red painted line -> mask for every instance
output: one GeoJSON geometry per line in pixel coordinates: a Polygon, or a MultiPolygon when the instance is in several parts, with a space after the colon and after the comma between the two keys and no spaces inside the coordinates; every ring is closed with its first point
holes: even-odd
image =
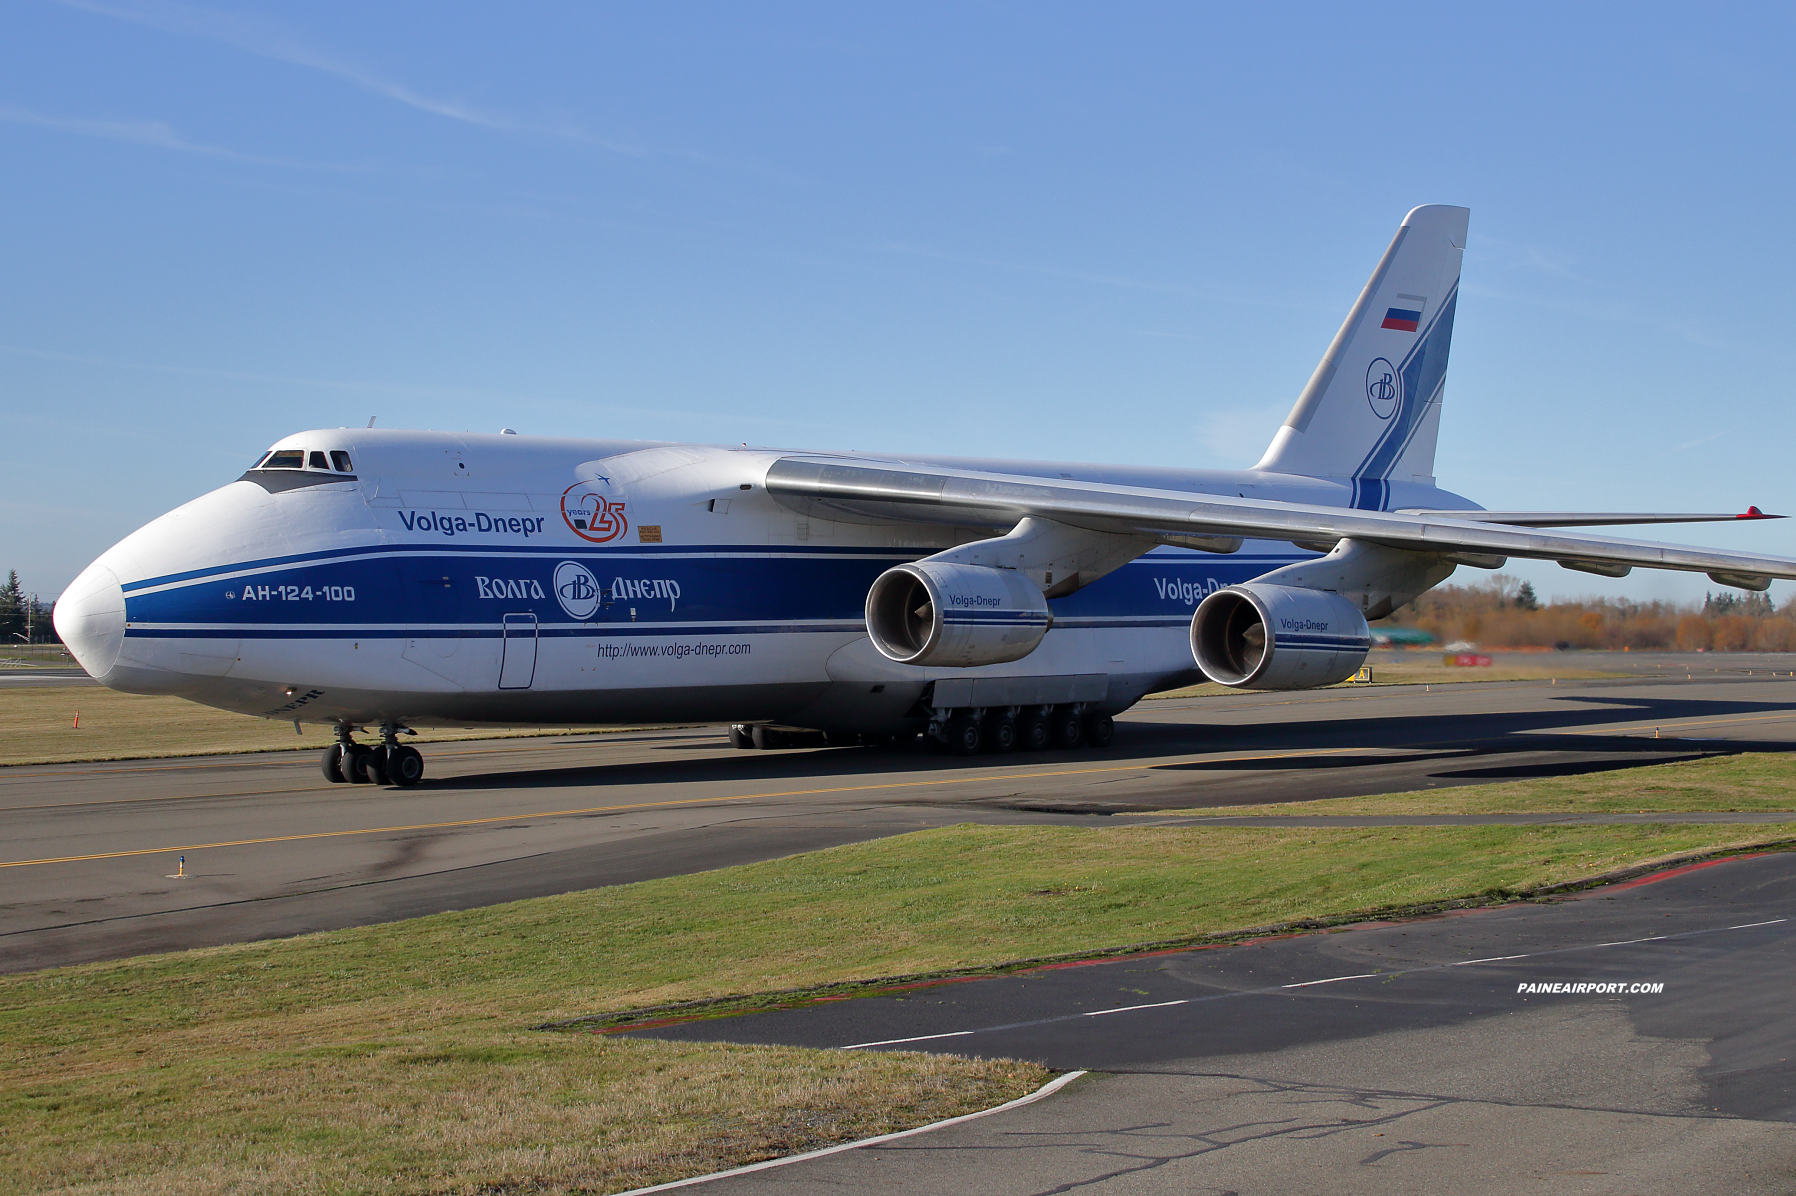
{"type": "Polygon", "coordinates": [[[1772,853],[1757,852],[1700,862],[1646,875],[1626,882],[1598,888],[1592,892],[1614,891],[1628,889],[1653,883],[1699,870],[1737,861],[1761,857],[1772,853]]]}

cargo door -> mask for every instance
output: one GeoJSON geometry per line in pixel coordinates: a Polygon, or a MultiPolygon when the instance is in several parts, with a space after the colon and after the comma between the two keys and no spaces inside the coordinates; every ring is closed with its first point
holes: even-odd
{"type": "Polygon", "coordinates": [[[446,663],[459,651],[462,641],[462,587],[456,584],[441,561],[429,558],[401,558],[397,564],[398,583],[407,621],[407,638],[401,654],[404,658],[442,676],[448,676],[446,663]]]}
{"type": "Polygon", "coordinates": [[[499,681],[499,689],[528,689],[532,684],[536,662],[538,642],[538,625],[535,613],[510,613],[503,616],[503,636],[501,669],[499,681]]]}

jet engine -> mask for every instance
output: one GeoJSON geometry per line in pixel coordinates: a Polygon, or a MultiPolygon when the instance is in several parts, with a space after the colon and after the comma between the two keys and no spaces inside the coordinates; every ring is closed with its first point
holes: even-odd
{"type": "Polygon", "coordinates": [[[869,590],[865,610],[868,633],[876,649],[889,659],[905,664],[963,667],[1002,663],[1026,657],[1041,642],[1052,620],[1044,592],[1019,570],[925,560],[894,567],[879,576],[869,590]]]}
{"type": "Polygon", "coordinates": [[[1199,668],[1210,680],[1232,687],[1258,689],[1302,689],[1330,685],[1346,679],[1358,670],[1371,647],[1367,623],[1357,606],[1332,591],[1250,583],[1217,590],[1199,604],[1191,624],[1191,646],[1199,668]]]}

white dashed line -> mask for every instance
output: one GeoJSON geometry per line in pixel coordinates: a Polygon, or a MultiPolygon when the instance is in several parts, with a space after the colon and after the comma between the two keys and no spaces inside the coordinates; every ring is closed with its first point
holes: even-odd
{"type": "Polygon", "coordinates": [[[1375,978],[1381,974],[1372,973],[1341,976],[1279,986],[1284,989],[1293,989],[1333,983],[1337,982],[1367,978],[1375,978]]]}
{"type": "Polygon", "coordinates": [[[976,1031],[970,1030],[929,1035],[852,1044],[838,1049],[850,1050],[881,1046],[902,1044],[971,1035],[976,1031]]]}
{"type": "Polygon", "coordinates": [[[989,1033],[1016,1030],[1112,1014],[1182,1006],[1365,979],[1388,980],[1407,975],[1457,967],[1547,957],[1610,947],[1688,938],[1730,930],[1745,929],[1780,924],[1790,919],[1782,918],[1762,922],[1652,936],[1629,940],[1563,947],[1537,952],[1399,969],[1388,972],[1345,975],[1260,989],[1237,990],[1204,996],[1063,1015],[944,1033],[855,1044],[840,1049],[848,1050],[931,1041],[989,1033]]]}
{"type": "Polygon", "coordinates": [[[1081,1016],[1094,1017],[1118,1013],[1188,1004],[1191,1000],[1187,998],[1163,1002],[1122,1007],[1088,1012],[1081,1016]]]}

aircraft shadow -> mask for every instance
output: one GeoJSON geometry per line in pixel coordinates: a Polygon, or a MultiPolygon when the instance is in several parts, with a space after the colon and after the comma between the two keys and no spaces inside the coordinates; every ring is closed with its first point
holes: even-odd
{"type": "Polygon", "coordinates": [[[580,788],[632,784],[726,783],[761,788],[834,782],[851,788],[855,778],[905,773],[921,774],[1060,764],[1076,771],[1129,761],[1169,770],[1298,771],[1387,767],[1414,775],[1416,763],[1462,763],[1475,756],[1533,756],[1536,760],[1429,774],[1457,781],[1575,774],[1720,753],[1791,751],[1796,745],[1776,740],[1715,740],[1700,749],[1681,739],[1652,739],[1638,733],[1592,734],[1593,725],[1796,713],[1796,703],[1686,698],[1595,698],[1566,696],[1572,708],[1464,714],[1427,714],[1251,724],[1151,721],[1137,717],[1118,723],[1116,743],[1102,753],[1079,750],[962,758],[877,748],[796,749],[773,752],[724,751],[704,759],[632,761],[483,772],[425,781],[422,787],[454,792],[500,788],[580,788]],[[1260,761],[1212,760],[1155,764],[1155,757],[1255,750],[1321,752],[1260,761]],[[1539,761],[1539,755],[1576,756],[1577,760],[1539,761]],[[1364,753],[1368,747],[1393,749],[1390,755],[1364,753]],[[1591,761],[1592,755],[1613,757],[1612,761],[1591,761]]]}

